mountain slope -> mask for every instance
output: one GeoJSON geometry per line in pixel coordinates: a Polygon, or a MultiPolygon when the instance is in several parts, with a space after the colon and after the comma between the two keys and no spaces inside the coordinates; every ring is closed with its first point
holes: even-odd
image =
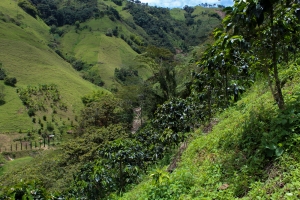
{"type": "MultiPolygon", "coordinates": [[[[38,86],[40,84],[56,84],[64,102],[69,106],[69,111],[65,113],[66,117],[74,118],[75,115],[83,105],[82,105],[80,97],[92,91],[100,88],[82,79],[79,74],[67,63],[52,50],[47,46],[50,42],[51,37],[49,33],[49,27],[39,18],[35,19],[20,9],[15,1],[4,0],[0,2],[1,19],[0,22],[0,60],[7,75],[11,77],[16,77],[18,81],[16,87],[38,86]]],[[[24,106],[19,98],[15,88],[5,86],[6,99],[6,103],[0,107],[0,131],[3,132],[7,131],[26,130],[34,126],[30,119],[24,106]]],[[[52,113],[45,113],[49,115],[52,113]]]]}
{"type": "MultiPolygon", "coordinates": [[[[64,104],[68,105],[68,111],[58,113],[57,118],[63,118],[70,123],[75,120],[75,116],[82,107],[80,97],[100,88],[80,78],[87,74],[93,74],[104,80],[104,87],[110,90],[118,88],[120,84],[114,77],[115,68],[124,68],[132,70],[138,70],[140,78],[145,80],[152,75],[152,71],[134,59],[139,53],[143,52],[147,45],[155,44],[162,45],[167,44],[166,48],[173,50],[183,47],[187,50],[189,45],[204,41],[210,31],[219,24],[220,20],[211,14],[216,9],[196,7],[188,10],[172,10],[135,4],[131,2],[122,1],[122,5],[118,5],[112,1],[100,1],[90,0],[83,2],[76,1],[72,2],[66,1],[31,1],[36,7],[40,16],[45,17],[45,22],[39,17],[34,18],[18,6],[18,1],[2,0],[0,4],[0,62],[8,76],[17,78],[17,88],[36,87],[43,84],[56,84],[64,104]],[[86,65],[85,71],[77,72],[65,60],[71,63],[72,59],[83,61],[86,65]],[[89,15],[89,19],[85,12],[79,14],[84,17],[77,25],[71,17],[77,13],[76,9],[87,8],[89,15]],[[145,16],[152,25],[148,26],[140,20],[145,16]],[[55,20],[63,19],[56,25],[60,27],[53,27],[55,20]],[[51,32],[52,28],[61,31],[59,34],[51,32]],[[95,5],[95,8],[92,12],[88,5],[95,5]],[[41,2],[48,2],[50,7],[45,4],[41,2]],[[134,11],[138,11],[140,15],[136,15],[134,11]]],[[[30,129],[40,129],[39,125],[32,123],[32,118],[28,117],[26,108],[18,97],[15,88],[4,86],[6,104],[1,106],[0,132],[23,131],[30,129]]],[[[49,108],[47,112],[38,112],[35,118],[40,119],[44,115],[51,117],[52,112],[49,108]]]]}
{"type": "Polygon", "coordinates": [[[114,199],[237,199],[299,199],[299,179],[300,175],[299,156],[299,128],[299,104],[300,100],[299,69],[299,60],[290,64],[288,68],[281,67],[280,77],[284,77],[289,74],[292,78],[285,84],[284,91],[286,106],[285,110],[280,111],[274,101],[271,93],[265,80],[258,80],[236,104],[217,116],[207,125],[191,134],[188,140],[188,147],[177,164],[177,168],[170,175],[167,171],[167,166],[151,171],[140,184],[136,186],[129,192],[114,199]]]}

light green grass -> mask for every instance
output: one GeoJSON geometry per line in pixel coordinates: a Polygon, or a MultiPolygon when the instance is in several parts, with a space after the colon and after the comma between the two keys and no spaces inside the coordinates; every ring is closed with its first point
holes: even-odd
{"type": "MultiPolygon", "coordinates": [[[[87,30],[78,31],[78,33],[75,32],[75,29],[70,29],[70,31],[64,35],[61,40],[62,48],[63,52],[73,55],[78,59],[80,59],[93,65],[99,69],[101,77],[105,83],[105,87],[110,88],[112,85],[117,84],[114,80],[114,72],[115,68],[130,67],[128,66],[135,68],[138,64],[134,59],[137,55],[127,43],[120,38],[114,37],[109,37],[105,35],[108,28],[114,29],[117,25],[120,29],[120,32],[127,33],[127,37],[129,37],[130,33],[126,28],[126,26],[118,22],[112,22],[106,17],[99,19],[92,19],[87,22],[82,24],[81,26],[87,25],[92,28],[92,31],[87,30]]],[[[147,78],[150,74],[144,69],[139,69],[139,73],[143,78],[147,78]]]]}
{"type": "Polygon", "coordinates": [[[171,17],[177,20],[181,21],[185,21],[185,19],[184,15],[185,11],[183,9],[175,8],[173,9],[171,9],[170,12],[171,17]]]}
{"type": "Polygon", "coordinates": [[[19,158],[11,161],[7,161],[2,168],[2,171],[0,167],[0,176],[5,174],[22,167],[24,166],[24,164],[30,163],[33,159],[33,157],[22,157],[24,158],[19,158]]]}
{"type": "MultiPolygon", "coordinates": [[[[4,22],[0,20],[0,60],[8,76],[16,77],[18,81],[16,87],[36,86],[40,84],[56,84],[62,97],[62,101],[68,105],[68,111],[63,117],[74,118],[75,113],[78,114],[83,105],[80,98],[93,90],[102,89],[82,79],[78,73],[52,50],[47,45],[50,41],[51,37],[49,33],[49,27],[44,24],[40,19],[34,19],[17,6],[17,2],[6,0],[0,1],[0,8],[1,12],[13,18],[17,19],[17,14],[22,25],[18,26],[12,23],[4,22]]],[[[31,129],[33,125],[30,118],[26,116],[28,113],[15,92],[15,88],[5,87],[6,95],[5,99],[7,103],[0,107],[0,132],[23,130],[31,129]]]]}

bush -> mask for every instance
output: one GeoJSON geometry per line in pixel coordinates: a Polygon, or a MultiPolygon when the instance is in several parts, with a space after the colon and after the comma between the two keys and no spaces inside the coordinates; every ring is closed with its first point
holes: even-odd
{"type": "Polygon", "coordinates": [[[0,105],[6,104],[5,103],[5,98],[4,87],[2,84],[0,87],[0,105]]]}
{"type": "Polygon", "coordinates": [[[112,0],[116,5],[121,6],[122,6],[122,0],[112,0]]]}
{"type": "MultiPolygon", "coordinates": [[[[31,117],[35,115],[35,111],[34,108],[29,108],[27,113],[29,113],[27,114],[31,117]]],[[[35,122],[34,121],[34,123],[35,123],[35,122]]]]}
{"type": "Polygon", "coordinates": [[[17,79],[14,77],[5,77],[4,82],[6,85],[13,86],[14,87],[17,82],[17,79]]]}
{"type": "Polygon", "coordinates": [[[47,125],[47,129],[50,133],[51,132],[54,130],[54,125],[50,122],[48,122],[47,125]]]}
{"type": "Polygon", "coordinates": [[[0,80],[4,80],[6,76],[6,74],[3,68],[2,67],[2,63],[0,63],[0,80]]]}
{"type": "Polygon", "coordinates": [[[112,29],[108,28],[110,29],[107,29],[107,31],[105,35],[110,37],[114,36],[113,35],[112,29]]]}
{"type": "Polygon", "coordinates": [[[72,66],[75,70],[80,71],[88,65],[84,62],[80,60],[74,60],[76,61],[72,62],[72,66]]]}
{"type": "Polygon", "coordinates": [[[112,30],[112,34],[116,37],[118,37],[119,33],[119,31],[118,27],[114,27],[116,28],[112,30]]]}
{"type": "Polygon", "coordinates": [[[20,2],[19,0],[18,6],[21,7],[24,11],[30,15],[35,18],[38,13],[37,9],[29,2],[26,0],[21,0],[20,2]]]}

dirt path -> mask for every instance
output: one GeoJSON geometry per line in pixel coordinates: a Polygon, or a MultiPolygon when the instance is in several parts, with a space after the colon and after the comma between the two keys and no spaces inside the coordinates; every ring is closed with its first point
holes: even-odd
{"type": "Polygon", "coordinates": [[[226,15],[225,12],[219,10],[215,10],[216,13],[223,19],[225,16],[226,15]]]}
{"type": "Polygon", "coordinates": [[[132,126],[131,133],[134,133],[141,127],[142,123],[141,108],[142,107],[136,107],[138,108],[134,108],[134,119],[132,123],[132,126]]]}

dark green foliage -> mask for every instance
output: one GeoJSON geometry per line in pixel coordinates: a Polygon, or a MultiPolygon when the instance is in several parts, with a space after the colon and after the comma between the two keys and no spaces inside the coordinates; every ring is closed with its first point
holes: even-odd
{"type": "Polygon", "coordinates": [[[297,95],[293,95],[288,97],[293,101],[286,104],[285,110],[279,110],[277,116],[271,120],[270,125],[270,130],[269,134],[264,135],[265,139],[263,141],[263,145],[265,149],[266,155],[270,157],[277,157],[282,155],[286,151],[291,151],[298,150],[299,145],[300,125],[300,108],[299,110],[300,102],[300,97],[297,95]]]}
{"type": "Polygon", "coordinates": [[[17,79],[14,77],[5,77],[4,79],[4,83],[7,85],[14,87],[17,82],[17,79]]]}
{"type": "MultiPolygon", "coordinates": [[[[175,141],[172,142],[172,137],[167,141],[168,135],[163,136],[161,132],[155,130],[152,126],[148,126],[128,138],[124,137],[120,138],[116,137],[110,141],[103,144],[98,150],[99,153],[97,158],[93,163],[89,162],[82,167],[80,171],[75,177],[74,183],[69,191],[69,195],[79,197],[84,197],[90,199],[95,199],[107,196],[112,192],[121,192],[129,184],[134,183],[138,180],[141,173],[148,168],[147,167],[162,158],[164,154],[170,150],[171,146],[175,144],[175,141]]],[[[70,155],[73,160],[74,156],[70,155]]],[[[93,154],[87,154],[91,156],[93,154]]]]}
{"type": "Polygon", "coordinates": [[[29,108],[27,112],[30,117],[34,116],[35,114],[35,109],[33,108],[29,108]]]}
{"type": "Polygon", "coordinates": [[[1,62],[0,64],[0,80],[4,80],[6,76],[5,70],[3,69],[2,64],[1,62]]]}
{"type": "Polygon", "coordinates": [[[21,0],[18,2],[18,6],[19,6],[26,12],[30,15],[35,18],[38,13],[37,9],[27,0],[21,0]]]}
{"type": "Polygon", "coordinates": [[[112,0],[116,5],[121,6],[122,6],[122,2],[124,1],[121,0],[112,0]]]}
{"type": "Polygon", "coordinates": [[[50,28],[49,32],[52,34],[57,34],[58,36],[62,36],[64,32],[63,30],[58,28],[58,27],[55,26],[57,25],[52,25],[50,28]]]}
{"type": "Polygon", "coordinates": [[[49,25],[64,26],[62,25],[68,24],[72,25],[73,24],[77,21],[83,22],[89,19],[98,13],[99,13],[98,5],[97,0],[77,1],[69,2],[64,6],[62,8],[59,1],[47,0],[42,0],[44,1],[38,0],[31,0],[31,1],[36,7],[39,12],[40,17],[49,25]]]}
{"type": "Polygon", "coordinates": [[[284,109],[285,104],[281,86],[281,81],[279,77],[278,67],[278,63],[282,62],[289,63],[289,52],[295,52],[296,49],[299,49],[299,42],[295,42],[299,40],[299,27],[298,29],[299,20],[297,17],[297,11],[300,7],[297,3],[290,1],[276,1],[262,0],[260,1],[252,1],[248,3],[244,2],[245,1],[236,2],[234,8],[227,8],[226,10],[229,15],[225,18],[224,23],[228,36],[232,36],[232,33],[236,36],[238,35],[246,41],[251,47],[251,52],[245,53],[245,57],[249,57],[250,54],[252,58],[251,66],[257,69],[258,67],[266,76],[275,101],[280,109],[284,109]],[[241,15],[245,15],[246,17],[242,19],[241,15]]]}
{"type": "Polygon", "coordinates": [[[42,184],[36,181],[26,182],[25,182],[21,180],[18,184],[14,185],[14,187],[13,188],[9,187],[10,188],[4,188],[4,192],[3,196],[0,192],[0,199],[45,199],[50,199],[50,196],[53,196],[49,194],[42,185],[42,184]]]}
{"type": "Polygon", "coordinates": [[[111,28],[107,29],[107,30],[105,34],[107,36],[112,37],[113,36],[113,32],[111,28]]]}
{"type": "Polygon", "coordinates": [[[146,31],[148,35],[155,38],[155,40],[150,41],[153,45],[167,48],[173,52],[175,51],[172,45],[167,36],[162,29],[166,24],[164,24],[162,20],[164,19],[166,15],[169,11],[167,9],[161,8],[151,8],[154,10],[150,10],[149,13],[142,7],[140,6],[132,6],[129,11],[130,11],[136,24],[140,26],[146,31]],[[157,19],[151,16],[156,13],[157,19]],[[151,11],[155,11],[153,12],[151,14],[151,11]],[[164,14],[164,16],[160,15],[164,14]],[[159,19],[160,21],[157,20],[159,19]]]}
{"type": "Polygon", "coordinates": [[[80,71],[85,68],[87,64],[81,60],[76,60],[73,62],[72,63],[73,68],[77,70],[78,71],[80,71]]]}
{"type": "Polygon", "coordinates": [[[54,130],[54,126],[51,122],[47,122],[47,126],[46,129],[50,132],[52,132],[54,130]]]}
{"type": "Polygon", "coordinates": [[[84,72],[83,74],[83,78],[86,80],[87,80],[92,83],[98,86],[104,86],[104,83],[100,75],[99,76],[99,72],[92,69],[89,70],[84,72]]]}
{"type": "MultiPolygon", "coordinates": [[[[108,16],[111,17],[116,18],[114,19],[120,20],[121,18],[121,17],[117,10],[110,6],[107,10],[108,11],[106,11],[108,16]]],[[[112,21],[114,21],[113,19],[112,21]]]]}
{"type": "MultiPolygon", "coordinates": [[[[185,132],[189,132],[191,127],[193,126],[192,120],[194,113],[194,109],[195,109],[192,105],[192,103],[187,100],[178,98],[173,98],[166,102],[162,105],[158,107],[155,113],[154,125],[159,129],[163,130],[167,129],[171,129],[174,133],[185,132]]],[[[174,138],[174,143],[179,143],[184,138],[174,138]]],[[[178,136],[173,136],[176,137],[178,136]]]]}
{"type": "Polygon", "coordinates": [[[194,12],[194,7],[191,7],[186,5],[183,7],[183,11],[184,9],[187,13],[191,13],[190,14],[194,12]]]}
{"type": "Polygon", "coordinates": [[[94,102],[87,103],[85,108],[82,110],[81,115],[81,121],[80,125],[82,129],[86,128],[90,126],[103,127],[101,126],[106,127],[112,124],[123,123],[130,123],[132,119],[132,111],[126,109],[129,109],[127,108],[122,108],[121,105],[121,100],[113,97],[109,95],[104,95],[100,97],[94,102]]]}
{"type": "Polygon", "coordinates": [[[95,91],[91,94],[86,95],[81,98],[84,105],[86,106],[90,103],[100,101],[101,98],[107,94],[105,93],[102,91],[102,92],[98,90],[99,91],[95,91]]]}
{"type": "Polygon", "coordinates": [[[122,82],[125,82],[127,78],[132,77],[138,77],[138,72],[137,70],[133,70],[124,68],[118,69],[119,68],[115,68],[114,76],[119,80],[122,82]]]}
{"type": "Polygon", "coordinates": [[[217,19],[221,20],[220,14],[219,16],[217,13],[211,13],[210,16],[213,17],[217,18],[217,19]]]}
{"type": "Polygon", "coordinates": [[[75,23],[75,28],[78,29],[80,28],[80,23],[81,22],[77,21],[75,23]]]}
{"type": "Polygon", "coordinates": [[[57,54],[63,59],[65,59],[65,58],[62,52],[58,49],[56,49],[55,52],[57,54]]]}
{"type": "Polygon", "coordinates": [[[6,104],[5,103],[5,98],[4,87],[2,84],[0,87],[0,105],[6,104]]]}
{"type": "Polygon", "coordinates": [[[249,68],[249,63],[252,57],[244,57],[242,52],[249,50],[249,45],[241,36],[235,36],[229,37],[217,28],[214,33],[216,38],[216,42],[203,53],[201,61],[199,64],[199,73],[193,73],[195,80],[193,84],[193,94],[194,100],[199,102],[202,107],[203,118],[209,119],[213,114],[229,106],[232,102],[236,102],[239,98],[241,93],[252,84],[254,77],[254,73],[249,68]]]}
{"type": "MultiPolygon", "coordinates": [[[[171,52],[175,53],[175,49],[178,49],[178,47],[184,51],[188,51],[188,46],[194,46],[205,41],[207,37],[203,36],[205,32],[209,33],[214,28],[207,24],[196,23],[194,19],[197,15],[193,15],[194,7],[184,6],[185,12],[185,21],[177,20],[172,17],[169,9],[160,7],[142,6],[128,1],[124,9],[127,9],[133,17],[135,24],[143,28],[149,37],[144,36],[148,44],[169,49],[171,52]]],[[[128,25],[134,29],[136,29],[135,25],[129,21],[125,21],[128,25]]],[[[213,17],[215,18],[215,14],[213,17]]]]}
{"type": "Polygon", "coordinates": [[[116,37],[118,37],[119,34],[119,30],[117,26],[112,30],[112,34],[116,37]]]}

